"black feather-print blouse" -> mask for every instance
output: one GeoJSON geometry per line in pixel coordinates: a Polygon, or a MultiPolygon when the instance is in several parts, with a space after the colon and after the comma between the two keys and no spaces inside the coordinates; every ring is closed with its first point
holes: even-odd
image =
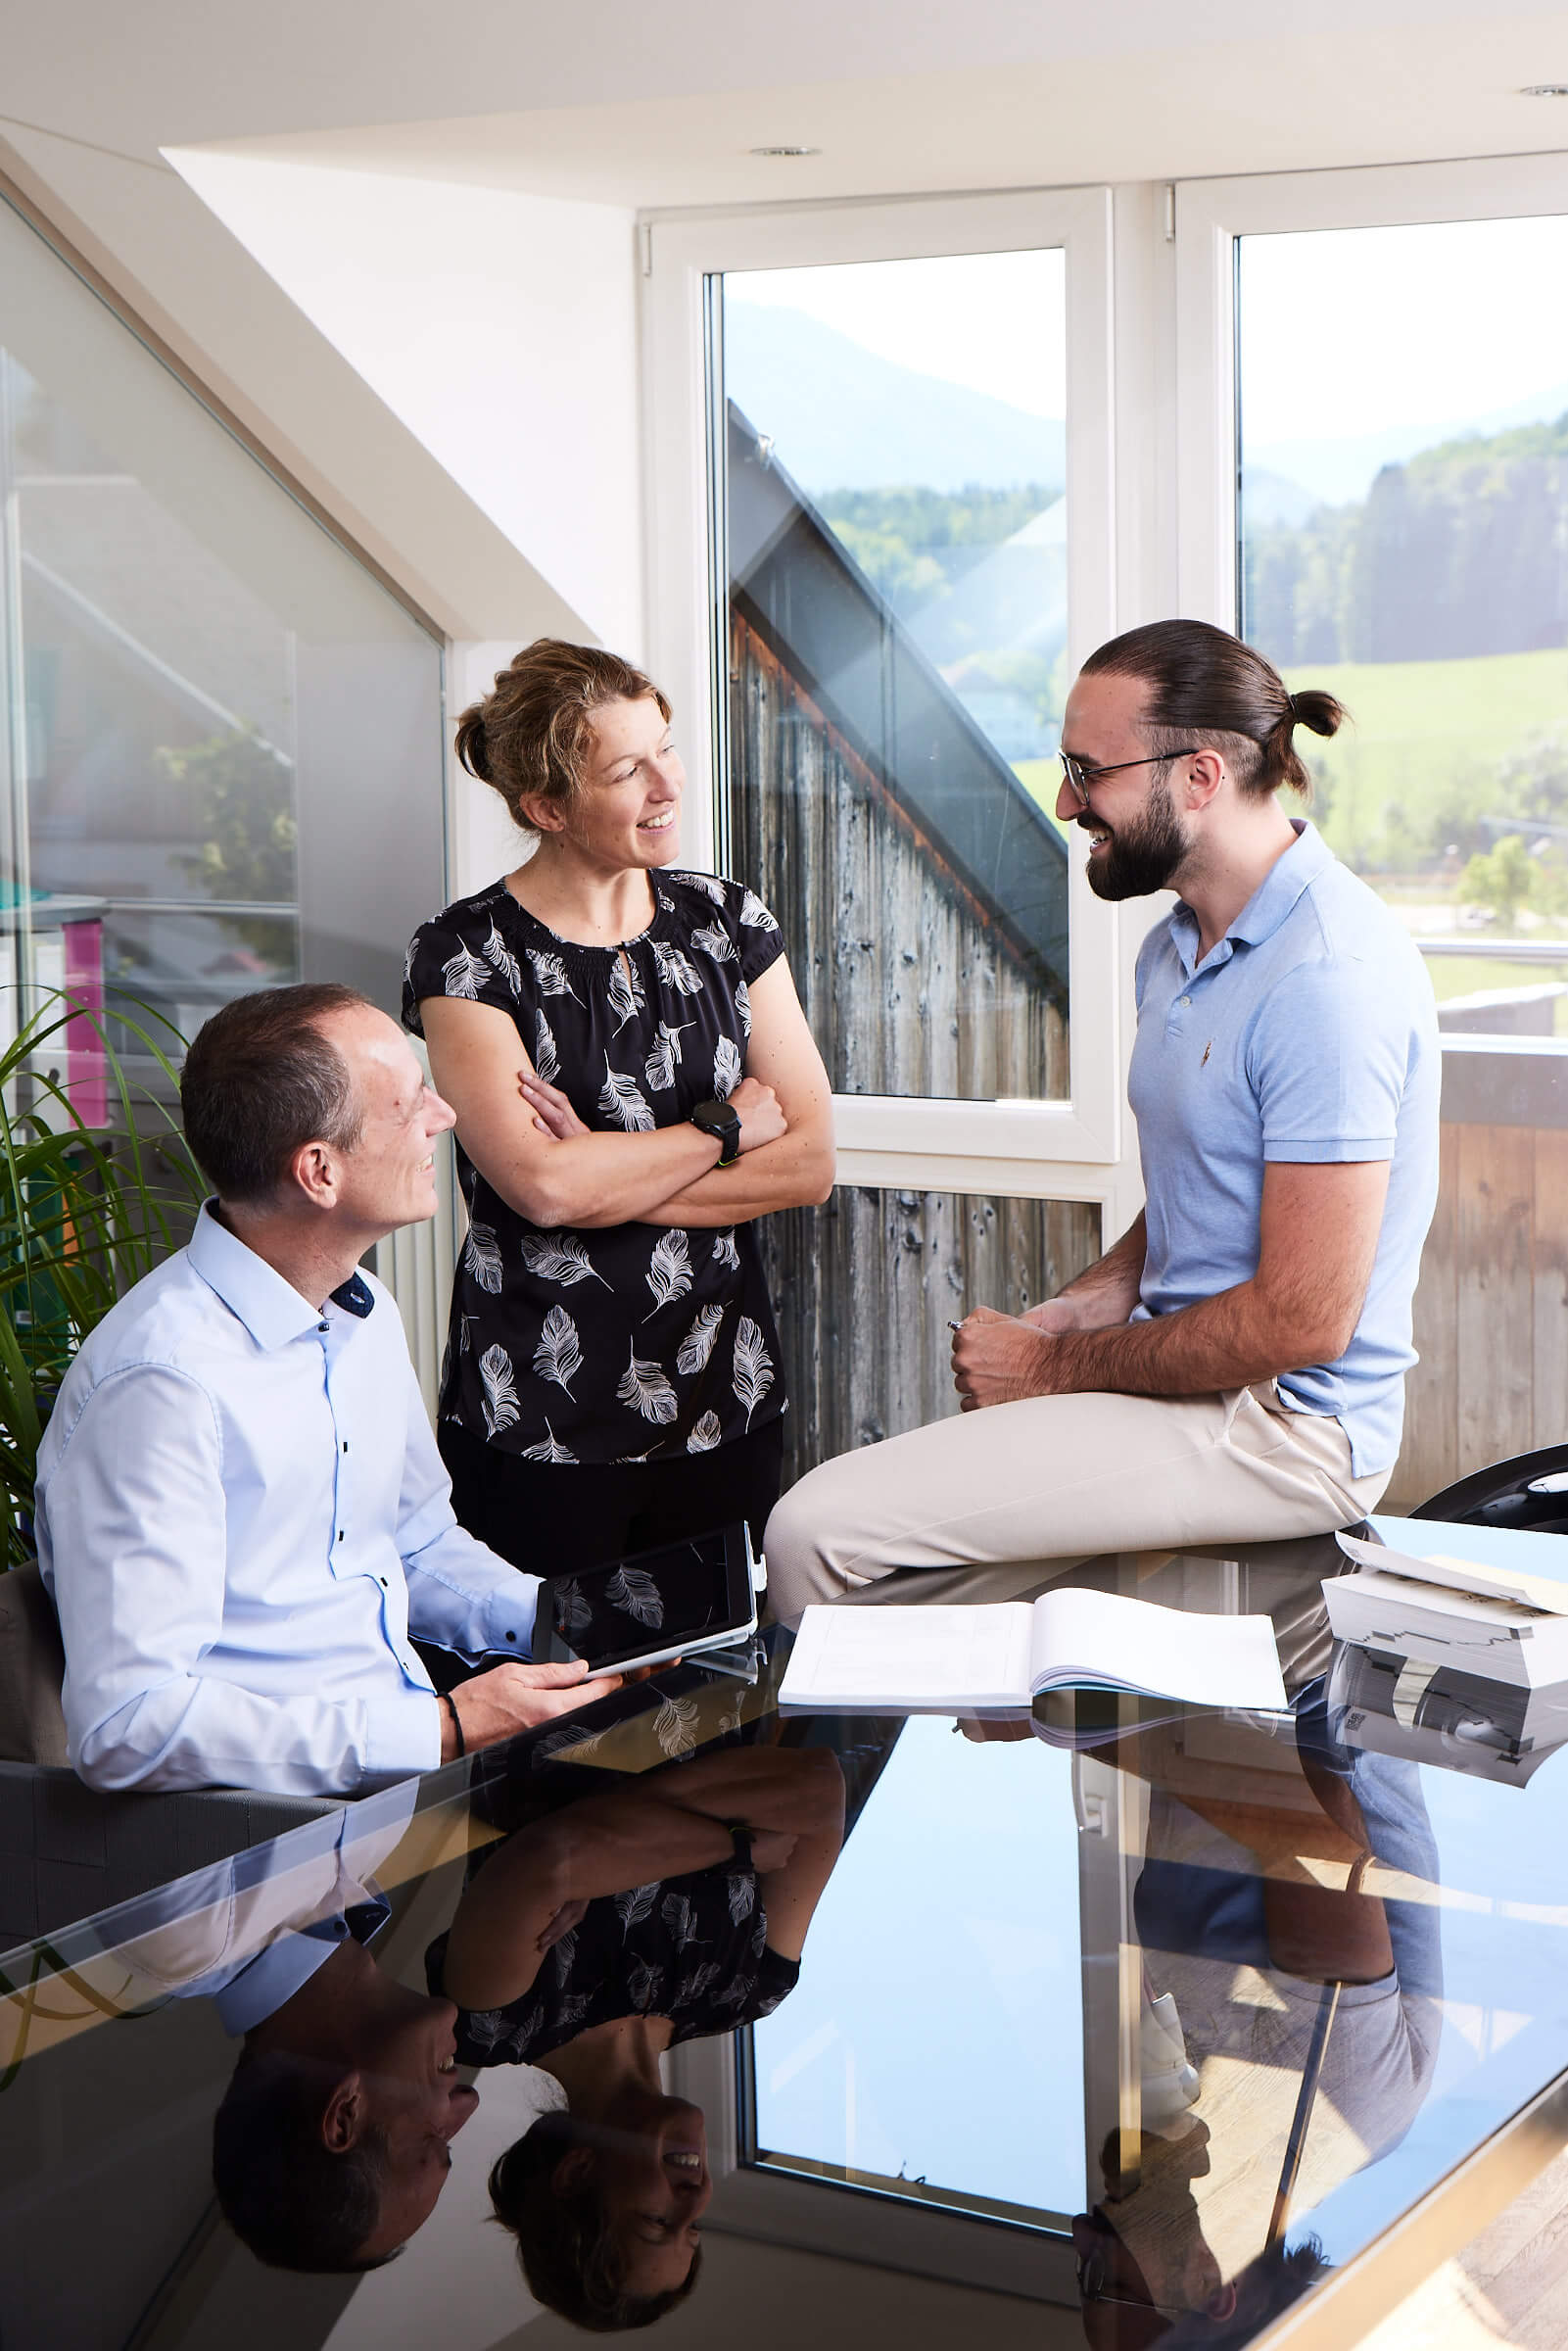
{"type": "MultiPolygon", "coordinates": [[[[536,1227],[494,1193],[458,1144],[455,1158],[470,1225],[455,1276],[439,1414],[524,1460],[555,1463],[627,1463],[703,1452],[765,1425],[785,1408],[777,1339],[753,1226],[689,1230],[635,1223],[586,1231],[536,1227]]],[[[583,1124],[595,1131],[650,1130],[684,1123],[699,1101],[727,1097],[741,1079],[750,1021],[747,986],[784,952],[777,922],[748,888],[711,876],[658,871],[650,927],[619,947],[589,946],[562,939],[520,906],[502,882],[454,904],[414,934],[404,970],[404,1024],[419,1035],[421,999],[458,996],[503,1009],[515,1023],[538,1074],[566,1093],[583,1124]]]]}
{"type": "MultiPolygon", "coordinates": [[[[670,2045],[729,2032],[771,2014],[797,1985],[800,1965],[769,1947],[761,1882],[750,1867],[736,1863],[653,1883],[591,1901],[582,1920],[549,1947],[533,1988],[508,2006],[492,2011],[458,2011],[457,2062],[476,2067],[534,2062],[597,2025],[635,2013],[665,2017],[675,2026],[670,2045]]],[[[440,1998],[449,1935],[441,1935],[426,1953],[427,1983],[440,1998]]]]}

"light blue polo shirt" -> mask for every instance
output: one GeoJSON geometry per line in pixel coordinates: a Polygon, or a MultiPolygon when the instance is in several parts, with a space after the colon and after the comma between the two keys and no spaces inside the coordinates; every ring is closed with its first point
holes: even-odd
{"type": "Polygon", "coordinates": [[[1437,1194],[1440,1046],[1432,988],[1413,941],[1373,892],[1335,859],[1311,825],[1293,819],[1297,836],[1221,940],[1198,963],[1198,920],[1183,902],[1144,939],[1136,969],[1138,1028],[1129,1073],[1129,1100],[1138,1128],[1149,1237],[1137,1318],[1173,1312],[1247,1281],[1256,1272],[1264,1164],[1392,1161],[1387,1201],[1368,1293],[1352,1343],[1337,1361],[1282,1373],[1278,1387],[1290,1408],[1338,1417],[1347,1431],[1357,1477],[1393,1466],[1402,1427],[1403,1374],[1415,1361],[1410,1305],[1437,1194]]]}

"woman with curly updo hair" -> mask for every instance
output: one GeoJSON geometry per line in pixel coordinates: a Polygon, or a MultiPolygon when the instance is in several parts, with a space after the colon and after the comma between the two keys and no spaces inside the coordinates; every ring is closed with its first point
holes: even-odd
{"type": "Polygon", "coordinates": [[[544,639],[523,649],[458,723],[457,755],[535,840],[526,862],[419,929],[410,947],[403,1018],[427,1040],[434,1082],[456,1111],[457,1167],[470,1223],[454,1285],[438,1426],[460,1521],[518,1566],[588,1565],[743,1518],[758,1537],[780,1484],[784,1384],[754,1226],[766,1213],[827,1198],[834,1178],[829,1081],[796,999],[774,916],[744,885],[680,867],[683,766],[666,698],[641,670],[605,651],[544,639]]]}

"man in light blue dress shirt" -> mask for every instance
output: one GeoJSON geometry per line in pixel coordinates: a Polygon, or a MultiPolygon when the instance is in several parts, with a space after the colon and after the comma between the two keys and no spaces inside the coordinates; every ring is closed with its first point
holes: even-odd
{"type": "Polygon", "coordinates": [[[203,1208],[190,1243],[134,1287],[87,1339],[64,1382],[39,1452],[35,1516],[40,1566],[59,1612],[67,1662],[64,1702],[72,1764],[92,1787],[109,1790],[231,1786],[307,1795],[356,1793],[419,1772],[603,1694],[613,1680],[585,1681],[581,1665],[528,1664],[537,1585],[457,1527],[395,1301],[358,1261],[388,1231],[435,1213],[434,1143],[454,1123],[395,1023],[349,989],[309,984],[241,998],[212,1018],[191,1048],[181,1085],[187,1139],[217,1194],[203,1208]],[[504,1658],[439,1701],[409,1634],[466,1656],[504,1658]]]}
{"type": "Polygon", "coordinates": [[[1289,692],[1271,664],[1225,631],[1176,620],[1133,631],[1091,655],[1067,701],[1059,815],[1087,833],[1089,886],[1112,901],[1173,888],[1179,902],[1146,936],[1137,964],[1137,1032],[1128,1075],[1147,1206],[1114,1247],[1056,1296],[1014,1318],[977,1301],[957,1329],[951,1354],[964,1415],[839,1458],[811,1472],[774,1510],[765,1538],[772,1606],[787,1619],[810,1602],[853,1598],[1006,1599],[1035,1588],[1069,1561],[1099,1552],[1298,1538],[1351,1522],[1377,1505],[1399,1454],[1417,1266],[1437,1197],[1440,1052],[1433,994],[1413,939],[1279,793],[1310,790],[1293,731],[1333,735],[1345,713],[1326,692],[1289,692]]]}
{"type": "MultiPolygon", "coordinates": [[[[346,2272],[376,2266],[414,2233],[431,2213],[449,2178],[451,2143],[476,2111],[479,2097],[455,2073],[454,2004],[407,1986],[373,1960],[370,1947],[392,1911],[376,1876],[395,1886],[410,1866],[398,1851],[414,1816],[418,1783],[410,1780],[321,1814],[280,1837],[148,1893],[37,1946],[17,1990],[0,2002],[0,2035],[21,2062],[45,2062],[60,2039],[115,2021],[134,2026],[175,2002],[212,1999],[239,2059],[212,2126],[214,2185],[229,2228],[263,2261],[288,2269],[346,2272]],[[36,2043],[35,1971],[54,2035],[36,2043]]],[[[192,2127],[205,2129],[198,2099],[188,2100],[192,2127]]]]}

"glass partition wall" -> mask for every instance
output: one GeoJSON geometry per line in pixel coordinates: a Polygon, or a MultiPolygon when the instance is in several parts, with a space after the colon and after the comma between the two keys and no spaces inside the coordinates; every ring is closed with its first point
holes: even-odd
{"type": "Polygon", "coordinates": [[[300,503],[16,211],[0,203],[0,669],[8,720],[0,752],[0,1003],[7,1032],[54,987],[107,1011],[112,1041],[131,1041],[113,1016],[141,1006],[170,1025],[170,1052],[229,996],[303,977],[345,980],[395,1011],[406,936],[443,894],[442,645],[300,503]]]}

